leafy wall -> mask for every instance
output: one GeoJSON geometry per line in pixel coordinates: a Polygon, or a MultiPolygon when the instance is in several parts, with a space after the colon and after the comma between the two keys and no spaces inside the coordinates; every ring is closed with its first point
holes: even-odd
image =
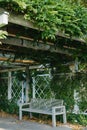
{"type": "Polygon", "coordinates": [[[64,74],[61,73],[59,74],[54,75],[51,83],[51,87],[55,94],[56,94],[56,98],[61,98],[59,99],[63,98],[65,102],[67,109],[67,110],[72,111],[73,111],[75,102],[74,97],[74,90],[75,90],[79,93],[78,97],[79,97],[78,101],[78,105],[80,109],[81,110],[83,111],[87,109],[87,74],[79,73],[74,74],[68,73],[66,73],[64,74]]]}

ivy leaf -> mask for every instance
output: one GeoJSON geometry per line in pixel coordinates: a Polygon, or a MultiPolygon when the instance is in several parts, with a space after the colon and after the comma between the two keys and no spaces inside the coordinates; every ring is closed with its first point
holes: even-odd
{"type": "Polygon", "coordinates": [[[8,34],[6,31],[0,30],[0,39],[5,39],[8,34]]]}

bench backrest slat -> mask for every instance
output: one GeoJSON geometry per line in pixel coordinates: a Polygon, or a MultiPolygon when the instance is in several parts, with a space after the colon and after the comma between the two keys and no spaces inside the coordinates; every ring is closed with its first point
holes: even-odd
{"type": "Polygon", "coordinates": [[[62,106],[63,104],[63,100],[59,99],[43,99],[33,98],[35,99],[31,99],[30,106],[31,109],[35,109],[48,111],[52,111],[52,107],[57,106],[62,106]]]}

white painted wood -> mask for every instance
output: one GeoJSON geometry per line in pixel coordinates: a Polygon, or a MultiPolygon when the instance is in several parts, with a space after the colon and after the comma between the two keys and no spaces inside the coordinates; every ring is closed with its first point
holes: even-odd
{"type": "Polygon", "coordinates": [[[24,103],[24,85],[22,80],[22,91],[21,102],[24,103]]]}
{"type": "Polygon", "coordinates": [[[32,85],[33,87],[32,90],[33,88],[32,92],[33,91],[32,95],[33,93],[32,97],[33,98],[35,98],[35,77],[31,78],[33,79],[33,85],[32,85]]]}
{"type": "Polygon", "coordinates": [[[75,101],[74,108],[73,112],[77,114],[78,113],[80,112],[78,104],[79,96],[78,98],[78,93],[75,89],[74,92],[74,99],[75,101]]]}
{"type": "Polygon", "coordinates": [[[30,113],[30,116],[33,116],[31,114],[34,113],[39,113],[43,114],[52,115],[52,126],[55,127],[56,125],[56,116],[59,115],[63,115],[63,122],[66,123],[67,122],[66,119],[66,113],[65,106],[63,104],[63,100],[55,99],[31,99],[30,103],[28,103],[20,104],[19,109],[20,113],[19,111],[19,119],[22,119],[22,113],[23,111],[28,112],[30,113]],[[30,104],[30,105],[28,108],[27,105],[28,105],[30,104]]]}
{"type": "Polygon", "coordinates": [[[63,110],[64,111],[63,118],[63,123],[66,123],[67,122],[66,115],[66,110],[64,105],[63,110]]]}
{"type": "Polygon", "coordinates": [[[29,67],[26,67],[26,74],[27,72],[26,78],[26,82],[25,93],[26,95],[25,94],[26,98],[26,102],[29,102],[29,77],[30,79],[29,74],[29,67]]]}
{"type": "Polygon", "coordinates": [[[12,85],[12,81],[11,72],[8,72],[8,100],[12,99],[11,98],[11,93],[12,85]]]}
{"type": "Polygon", "coordinates": [[[4,12],[0,14],[0,27],[4,26],[8,24],[8,17],[9,13],[8,12],[4,12]]]}
{"type": "Polygon", "coordinates": [[[22,107],[20,103],[19,114],[19,119],[22,120],[22,110],[21,112],[22,107]]]}
{"type": "Polygon", "coordinates": [[[56,109],[52,108],[52,126],[55,127],[56,125],[56,121],[55,110],[56,109]]]}

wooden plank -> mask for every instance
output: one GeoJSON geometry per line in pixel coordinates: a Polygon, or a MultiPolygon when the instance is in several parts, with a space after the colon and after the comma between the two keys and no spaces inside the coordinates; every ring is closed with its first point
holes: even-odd
{"type": "Polygon", "coordinates": [[[8,21],[11,23],[16,24],[30,28],[35,29],[39,29],[33,25],[34,24],[29,21],[24,19],[23,15],[17,15],[10,13],[8,21]]]}
{"type": "MultiPolygon", "coordinates": [[[[9,72],[9,71],[13,71],[26,70],[26,67],[14,66],[16,67],[12,66],[14,67],[9,69],[8,67],[8,69],[0,70],[0,73],[9,72]]],[[[46,67],[42,66],[41,68],[41,65],[31,65],[33,66],[29,66],[29,70],[34,69],[42,69],[43,68],[44,69],[46,67]]]]}
{"type": "MultiPolygon", "coordinates": [[[[0,70],[0,73],[8,72],[11,71],[9,72],[13,71],[26,70],[26,67],[16,66],[15,67],[13,66],[14,67],[9,69],[8,67],[8,69],[0,70]]],[[[42,69],[43,68],[44,69],[46,67],[39,65],[31,65],[33,66],[29,66],[28,70],[29,68],[29,70],[36,69],[42,69]]],[[[14,62],[14,64],[15,64],[15,63],[14,62]]]]}
{"type": "Polygon", "coordinates": [[[29,97],[30,85],[29,83],[30,79],[30,74],[29,70],[30,72],[29,67],[28,65],[26,68],[26,72],[25,70],[26,74],[26,86],[25,90],[26,98],[26,102],[25,100],[26,103],[29,102],[29,97]]]}
{"type": "Polygon", "coordinates": [[[4,72],[14,71],[25,70],[27,68],[25,67],[19,67],[15,68],[9,69],[0,70],[0,73],[6,73],[4,72]]]}
{"type": "Polygon", "coordinates": [[[11,98],[12,94],[11,96],[12,88],[12,76],[10,70],[8,73],[8,100],[11,100],[12,96],[11,98]]]}
{"type": "Polygon", "coordinates": [[[27,65],[31,64],[36,63],[35,61],[31,60],[19,60],[15,59],[17,60],[7,58],[5,57],[0,57],[0,61],[7,61],[15,63],[25,63],[27,65]]]}
{"type": "Polygon", "coordinates": [[[66,50],[61,49],[58,47],[56,47],[56,50],[54,45],[47,44],[41,43],[43,42],[39,43],[35,43],[34,41],[22,39],[13,37],[8,37],[7,39],[1,40],[2,44],[4,43],[5,44],[11,45],[15,46],[13,45],[20,47],[30,48],[36,50],[40,51],[38,50],[53,52],[62,54],[71,55],[69,56],[73,55],[66,50]]]}

